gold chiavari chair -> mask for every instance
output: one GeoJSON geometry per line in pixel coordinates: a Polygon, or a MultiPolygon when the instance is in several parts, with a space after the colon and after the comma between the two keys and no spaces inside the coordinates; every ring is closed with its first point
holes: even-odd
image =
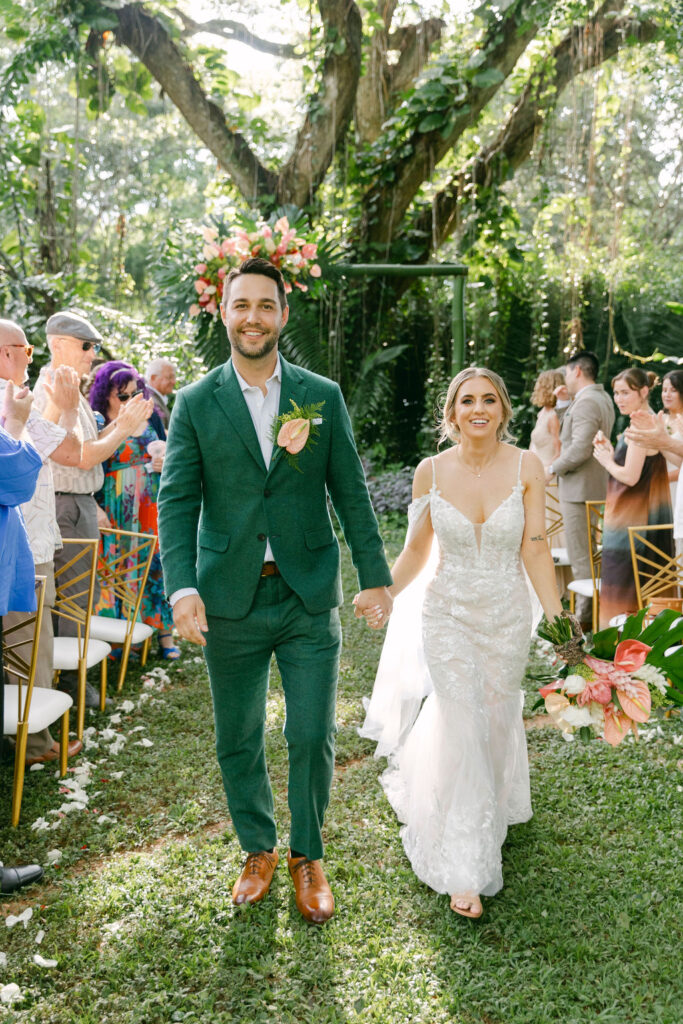
{"type": "Polygon", "coordinates": [[[585,501],[590,554],[591,578],[573,580],[567,585],[570,592],[570,610],[574,612],[576,594],[590,598],[592,603],[592,628],[594,632],[598,630],[599,618],[599,602],[601,567],[603,518],[605,505],[604,501],[585,501]]]}
{"type": "Polygon", "coordinates": [[[69,722],[69,712],[73,702],[71,696],[56,690],[34,686],[38,655],[40,628],[44,605],[45,577],[37,576],[36,581],[36,611],[9,628],[3,633],[2,648],[4,666],[18,682],[4,684],[4,710],[3,735],[15,736],[15,755],[11,812],[11,825],[16,828],[20,818],[25,772],[25,763],[28,735],[43,730],[61,718],[60,753],[60,774],[65,776],[67,769],[69,722]],[[14,634],[33,624],[33,636],[17,639],[14,634]]]}
{"type": "Polygon", "coordinates": [[[56,600],[52,611],[55,616],[74,623],[76,630],[76,636],[54,636],[54,668],[56,673],[63,671],[78,671],[77,720],[77,737],[82,740],[85,717],[85,698],[87,670],[97,664],[101,666],[100,683],[101,707],[104,707],[102,694],[106,692],[107,658],[112,649],[108,643],[91,637],[90,632],[96,575],[98,539],[64,538],[63,544],[74,552],[71,558],[55,572],[56,600]],[[75,570],[75,575],[69,576],[69,570],[75,570]]]}
{"type": "Polygon", "coordinates": [[[675,550],[672,524],[629,526],[629,539],[638,606],[639,609],[649,607],[648,618],[653,618],[662,610],[668,608],[683,613],[683,554],[673,555],[661,545],[668,535],[671,539],[670,549],[675,550]],[[660,539],[660,545],[656,543],[660,539]]]}
{"type": "MultiPolygon", "coordinates": [[[[141,665],[145,665],[154,628],[137,620],[157,543],[156,535],[109,528],[101,530],[103,538],[109,537],[116,542],[100,550],[98,560],[98,573],[102,591],[108,593],[111,602],[122,615],[116,617],[105,615],[93,615],[90,630],[91,637],[122,646],[117,688],[117,693],[121,690],[124,682],[132,644],[142,644],[141,665]]],[[[101,706],[103,710],[106,691],[101,692],[101,706]]]]}

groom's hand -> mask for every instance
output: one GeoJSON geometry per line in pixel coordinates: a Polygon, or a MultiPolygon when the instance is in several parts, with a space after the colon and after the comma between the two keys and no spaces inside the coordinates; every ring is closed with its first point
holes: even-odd
{"type": "Polygon", "coordinates": [[[181,638],[202,646],[206,646],[206,640],[203,634],[209,631],[206,619],[205,606],[198,594],[192,594],[183,597],[176,601],[173,607],[174,624],[181,638]]]}
{"type": "Polygon", "coordinates": [[[353,598],[356,618],[365,617],[369,626],[375,629],[382,628],[387,622],[393,607],[393,601],[388,589],[384,587],[370,588],[361,591],[353,598]]]}

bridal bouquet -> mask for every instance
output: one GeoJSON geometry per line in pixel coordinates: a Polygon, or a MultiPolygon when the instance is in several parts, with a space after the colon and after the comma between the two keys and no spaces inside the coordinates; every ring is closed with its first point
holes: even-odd
{"type": "Polygon", "coordinates": [[[620,631],[613,627],[595,633],[591,652],[583,651],[583,640],[577,637],[568,618],[558,617],[551,623],[544,622],[538,629],[539,636],[551,642],[566,661],[554,681],[540,688],[541,699],[536,706],[544,705],[553,722],[567,735],[577,732],[584,741],[597,734],[612,746],[617,746],[631,730],[637,738],[637,725],[648,721],[653,707],[670,707],[683,705],[683,648],[678,645],[683,637],[683,621],[676,611],[664,610],[644,629],[645,608],[637,614],[627,618],[620,631]]]}

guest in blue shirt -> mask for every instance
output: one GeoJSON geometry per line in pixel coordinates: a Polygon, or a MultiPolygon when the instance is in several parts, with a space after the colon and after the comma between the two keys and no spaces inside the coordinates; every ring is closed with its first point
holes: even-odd
{"type": "MultiPolygon", "coordinates": [[[[32,397],[26,388],[15,391],[11,381],[7,387],[4,405],[0,418],[0,617],[10,610],[31,612],[36,609],[34,563],[19,506],[30,499],[34,491],[42,460],[34,448],[19,439],[31,408],[32,397]]],[[[0,893],[11,894],[22,886],[38,880],[43,876],[42,868],[37,865],[0,868],[0,893]]],[[[4,685],[2,665],[1,625],[0,627],[0,724],[4,715],[4,685]]]]}

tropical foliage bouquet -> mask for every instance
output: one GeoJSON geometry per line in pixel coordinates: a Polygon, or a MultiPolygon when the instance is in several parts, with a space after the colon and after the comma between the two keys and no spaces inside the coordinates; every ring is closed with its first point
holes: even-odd
{"type": "Polygon", "coordinates": [[[316,261],[319,246],[309,233],[300,233],[296,227],[291,227],[287,216],[281,216],[271,225],[263,221],[247,221],[222,238],[217,227],[204,227],[200,260],[194,267],[196,277],[193,284],[198,297],[188,311],[193,318],[203,315],[218,317],[224,279],[229,271],[251,257],[260,257],[267,260],[280,270],[285,280],[285,291],[291,293],[294,287],[304,292],[309,290],[307,280],[321,278],[321,266],[316,261]]]}
{"type": "Polygon", "coordinates": [[[611,627],[595,633],[590,653],[585,651],[583,641],[575,638],[569,618],[558,617],[551,623],[544,621],[538,629],[539,636],[553,644],[565,662],[554,680],[540,688],[541,699],[536,706],[544,706],[554,723],[568,736],[578,732],[583,741],[598,736],[615,747],[632,731],[637,738],[637,725],[647,722],[653,708],[683,706],[683,620],[678,612],[668,609],[660,612],[650,624],[644,627],[647,608],[638,613],[628,617],[621,628],[611,627]]]}

